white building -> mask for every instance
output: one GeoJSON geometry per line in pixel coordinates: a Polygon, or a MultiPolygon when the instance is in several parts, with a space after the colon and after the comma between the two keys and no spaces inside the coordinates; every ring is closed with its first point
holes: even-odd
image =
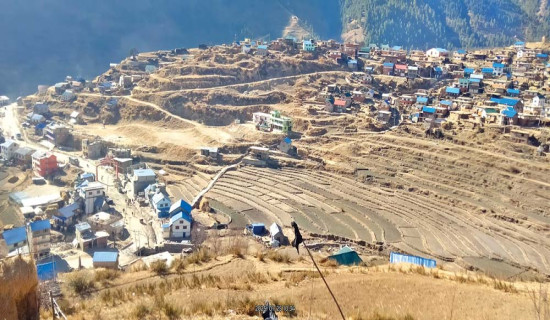
{"type": "Polygon", "coordinates": [[[105,199],[105,193],[104,188],[102,184],[98,182],[90,182],[87,186],[83,186],[80,190],[80,195],[84,201],[84,210],[85,214],[93,213],[101,210],[105,199]]]}
{"type": "Polygon", "coordinates": [[[190,215],[182,211],[176,215],[172,216],[168,222],[162,225],[163,233],[163,238],[168,239],[175,239],[173,238],[180,239],[190,237],[191,233],[191,222],[192,220],[190,215]]]}
{"type": "Polygon", "coordinates": [[[9,104],[9,98],[6,96],[0,96],[0,106],[4,106],[8,104],[9,104]]]}
{"type": "Polygon", "coordinates": [[[542,117],[550,117],[550,109],[549,111],[547,107],[546,109],[545,99],[546,101],[545,96],[541,95],[542,94],[538,94],[533,97],[531,104],[528,104],[524,106],[524,112],[527,113],[535,115],[539,115],[542,117]]]}
{"type": "Polygon", "coordinates": [[[427,57],[444,57],[448,56],[449,52],[445,49],[441,48],[432,48],[427,51],[426,54],[427,57]]]}
{"type": "Polygon", "coordinates": [[[14,156],[16,149],[17,151],[18,146],[16,142],[12,140],[8,139],[4,142],[5,143],[0,144],[1,154],[3,158],[7,160],[11,160],[14,156]]]}

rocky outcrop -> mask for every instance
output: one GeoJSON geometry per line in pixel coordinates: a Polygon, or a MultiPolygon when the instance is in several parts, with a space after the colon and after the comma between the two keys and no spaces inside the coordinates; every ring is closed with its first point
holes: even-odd
{"type": "Polygon", "coordinates": [[[37,273],[34,261],[20,256],[16,256],[0,261],[0,302],[1,318],[11,320],[11,319],[30,320],[39,319],[38,281],[37,273]]]}

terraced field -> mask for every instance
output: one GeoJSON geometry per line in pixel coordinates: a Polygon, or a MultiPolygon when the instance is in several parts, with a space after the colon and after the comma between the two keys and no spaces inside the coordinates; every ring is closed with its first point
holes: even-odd
{"type": "Polygon", "coordinates": [[[199,171],[196,171],[196,174],[191,177],[186,179],[182,179],[177,182],[168,185],[167,190],[173,201],[183,199],[187,202],[190,203],[197,194],[203,189],[207,186],[211,179],[210,176],[199,171]]]}
{"type": "Polygon", "coordinates": [[[548,200],[550,193],[550,167],[545,162],[529,161],[522,156],[516,157],[473,147],[414,138],[392,133],[381,135],[370,135],[354,141],[341,140],[336,148],[331,140],[325,145],[309,146],[309,152],[328,159],[337,156],[345,162],[367,166],[377,177],[374,182],[362,183],[352,175],[345,175],[327,171],[315,171],[287,168],[281,170],[247,167],[227,173],[207,195],[230,209],[235,223],[262,222],[268,224],[276,222],[288,227],[293,219],[306,230],[315,233],[331,234],[369,242],[383,242],[406,252],[474,266],[484,270],[503,263],[520,272],[528,268],[550,275],[549,207],[548,200]],[[347,143],[356,145],[357,153],[342,152],[347,143]],[[516,167],[523,172],[518,175],[516,167]]]}

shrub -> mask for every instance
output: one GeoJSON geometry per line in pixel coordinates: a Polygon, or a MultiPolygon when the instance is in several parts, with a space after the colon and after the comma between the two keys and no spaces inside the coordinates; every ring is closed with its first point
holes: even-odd
{"type": "Polygon", "coordinates": [[[282,253],[278,251],[269,251],[267,255],[267,257],[271,260],[275,262],[284,263],[288,263],[290,262],[290,258],[286,253],[282,253]]]}
{"type": "Polygon", "coordinates": [[[202,248],[197,251],[186,257],[186,261],[191,264],[198,264],[207,262],[211,260],[212,259],[212,255],[210,251],[206,248],[202,248]]]}
{"type": "Polygon", "coordinates": [[[83,295],[91,291],[95,286],[88,273],[84,271],[76,272],[69,276],[67,283],[69,287],[75,294],[79,295],[83,295]]]}
{"type": "Polygon", "coordinates": [[[181,274],[183,273],[187,265],[187,263],[185,260],[181,259],[175,259],[172,263],[172,268],[176,273],[181,274]]]}
{"type": "Polygon", "coordinates": [[[265,262],[265,257],[266,255],[264,251],[262,250],[258,250],[256,254],[256,258],[261,262],[265,262]]]}
{"type": "Polygon", "coordinates": [[[179,308],[169,303],[167,303],[165,302],[162,308],[163,311],[166,317],[170,320],[175,320],[180,318],[182,313],[182,312],[181,308],[179,308]]]}
{"type": "Polygon", "coordinates": [[[337,261],[333,259],[330,259],[325,257],[320,260],[320,264],[325,267],[337,267],[338,265],[337,261]]]}
{"type": "Polygon", "coordinates": [[[142,303],[141,303],[137,305],[132,312],[132,317],[136,319],[145,319],[147,316],[151,315],[152,311],[148,306],[142,303]]]}
{"type": "Polygon", "coordinates": [[[120,276],[120,274],[117,270],[109,269],[97,269],[94,274],[94,278],[95,282],[98,282],[107,283],[114,280],[120,276]]]}
{"type": "Polygon", "coordinates": [[[165,261],[163,260],[159,260],[152,263],[151,264],[151,270],[157,274],[158,275],[164,275],[168,273],[168,267],[165,261]]]}

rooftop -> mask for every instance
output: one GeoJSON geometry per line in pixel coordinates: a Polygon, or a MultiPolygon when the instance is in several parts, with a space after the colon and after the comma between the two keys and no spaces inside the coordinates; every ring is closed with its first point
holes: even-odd
{"type": "Polygon", "coordinates": [[[12,245],[16,243],[18,243],[27,239],[27,235],[25,227],[17,227],[19,228],[14,228],[3,232],[3,237],[7,245],[12,245]]]}
{"type": "Polygon", "coordinates": [[[116,262],[118,259],[118,252],[94,252],[93,258],[93,262],[116,262]]]}
{"type": "Polygon", "coordinates": [[[30,228],[32,232],[35,232],[44,230],[51,229],[51,225],[49,220],[37,220],[39,221],[31,222],[30,224],[30,228]]]}

